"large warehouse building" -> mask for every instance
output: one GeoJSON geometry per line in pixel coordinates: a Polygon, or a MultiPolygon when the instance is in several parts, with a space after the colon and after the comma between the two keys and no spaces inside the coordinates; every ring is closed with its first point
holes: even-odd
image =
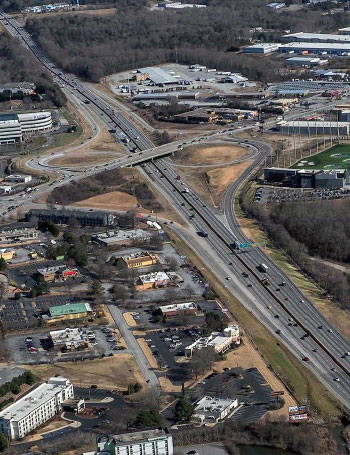
{"type": "Polygon", "coordinates": [[[277,127],[279,131],[288,135],[291,134],[298,134],[314,136],[332,135],[337,136],[348,136],[350,131],[350,122],[340,122],[332,121],[334,122],[324,121],[281,121],[277,123],[277,127]]]}
{"type": "Polygon", "coordinates": [[[350,35],[337,35],[331,34],[313,33],[309,33],[299,32],[297,33],[285,35],[281,37],[281,41],[285,43],[297,42],[320,43],[350,43],[350,35]]]}
{"type": "Polygon", "coordinates": [[[258,43],[260,44],[256,44],[248,46],[243,48],[243,52],[245,53],[256,54],[260,54],[264,55],[265,54],[269,54],[277,51],[280,45],[279,43],[258,43]]]}
{"type": "Polygon", "coordinates": [[[36,113],[10,114],[0,114],[0,144],[15,143],[21,142],[24,140],[24,136],[27,134],[48,130],[52,128],[52,119],[51,112],[34,112],[36,113]]]}
{"type": "Polygon", "coordinates": [[[279,52],[286,53],[290,53],[293,51],[296,53],[308,52],[314,54],[325,54],[345,55],[350,54],[350,42],[346,43],[342,42],[334,43],[336,42],[321,43],[323,42],[292,42],[283,44],[278,48],[279,52]]]}

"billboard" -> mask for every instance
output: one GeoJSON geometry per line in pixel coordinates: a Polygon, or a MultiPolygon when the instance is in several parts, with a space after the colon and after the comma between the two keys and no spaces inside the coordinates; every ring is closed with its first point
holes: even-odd
{"type": "Polygon", "coordinates": [[[288,413],[293,413],[298,412],[298,406],[289,406],[288,410],[290,412],[288,413]]]}
{"type": "Polygon", "coordinates": [[[292,422],[303,422],[308,420],[308,414],[304,413],[306,414],[293,414],[289,416],[289,421],[292,422]]]}

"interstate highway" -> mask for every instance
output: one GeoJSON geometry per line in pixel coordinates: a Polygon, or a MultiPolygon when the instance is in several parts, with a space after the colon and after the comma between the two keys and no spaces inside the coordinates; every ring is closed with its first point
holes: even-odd
{"type": "MultiPolygon", "coordinates": [[[[251,272],[246,280],[241,274],[247,270],[246,265],[251,268],[255,266],[258,258],[249,258],[255,254],[260,254],[258,250],[241,255],[242,263],[227,245],[240,235],[236,226],[235,235],[220,221],[216,213],[203,202],[192,190],[188,193],[183,193],[183,186],[175,180],[175,173],[163,159],[157,159],[154,164],[145,164],[145,171],[148,176],[173,204],[175,209],[184,217],[188,219],[192,212],[196,211],[196,217],[190,221],[189,235],[193,235],[196,230],[206,230],[210,235],[205,239],[195,239],[200,257],[206,258],[205,263],[214,271],[216,275],[241,302],[250,311],[272,332],[282,330],[278,338],[299,358],[308,355],[310,362],[305,363],[305,367],[310,368],[327,387],[346,407],[350,407],[349,398],[350,384],[348,359],[340,359],[341,354],[350,350],[349,342],[338,333],[306,299],[301,311],[297,298],[300,294],[299,290],[280,272],[271,266],[269,277],[273,288],[280,279],[288,283],[279,293],[282,299],[288,297],[288,312],[282,308],[278,301],[272,298],[269,292],[251,272]],[[309,336],[301,341],[304,331],[300,327],[288,326],[291,312],[296,320],[300,317],[314,337],[309,336]],[[316,328],[315,319],[323,324],[322,330],[316,328]],[[331,357],[322,346],[324,345],[331,352],[331,357]],[[344,370],[337,364],[344,364],[344,370]],[[332,355],[338,362],[332,361],[332,355]],[[339,383],[333,380],[339,377],[339,383]],[[189,210],[189,203],[194,210],[189,210]],[[253,286],[248,289],[247,284],[253,286]],[[271,275],[278,274],[276,278],[271,275]],[[332,333],[326,331],[330,328],[332,333]],[[226,277],[232,278],[226,281],[226,277]],[[270,304],[271,310],[267,309],[270,304]]],[[[116,127],[130,138],[131,144],[138,152],[155,148],[150,140],[129,121],[109,107],[106,103],[93,94],[74,76],[62,72],[44,57],[30,37],[14,20],[6,17],[8,23],[5,27],[11,30],[14,25],[16,36],[21,35],[42,63],[54,74],[56,79],[64,82],[70,89],[64,89],[69,99],[73,88],[76,97],[82,100],[89,100],[91,104],[85,106],[93,113],[99,116],[107,125],[116,127]]],[[[100,172],[102,167],[97,167],[88,174],[100,172]]]]}

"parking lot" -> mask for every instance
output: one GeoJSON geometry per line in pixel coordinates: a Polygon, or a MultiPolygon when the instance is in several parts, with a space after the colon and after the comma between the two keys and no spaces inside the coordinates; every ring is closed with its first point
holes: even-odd
{"type": "MultiPolygon", "coordinates": [[[[118,336],[113,329],[107,327],[93,326],[84,329],[89,338],[89,349],[82,351],[74,351],[63,353],[55,351],[51,347],[49,339],[49,329],[42,333],[30,333],[23,335],[10,336],[0,342],[2,343],[9,354],[11,361],[17,364],[22,364],[45,363],[49,361],[68,361],[73,359],[82,357],[87,358],[115,354],[123,350],[118,341],[118,336]]],[[[56,328],[51,329],[56,331],[56,328]]]]}
{"type": "MultiPolygon", "coordinates": [[[[204,396],[207,395],[229,398],[237,398],[240,406],[238,410],[231,416],[229,420],[245,423],[250,423],[256,421],[264,415],[268,410],[272,400],[271,395],[272,390],[270,386],[266,384],[266,380],[255,367],[247,370],[240,368],[232,368],[220,373],[215,372],[211,373],[195,387],[187,390],[188,397],[193,404],[204,396]]],[[[165,411],[164,415],[167,419],[172,420],[173,411],[172,406],[165,411]]]]}
{"type": "Polygon", "coordinates": [[[350,189],[337,189],[333,190],[329,189],[316,189],[288,188],[266,187],[259,187],[255,193],[254,202],[262,204],[277,204],[283,202],[317,201],[322,200],[342,199],[350,196],[350,189]]]}

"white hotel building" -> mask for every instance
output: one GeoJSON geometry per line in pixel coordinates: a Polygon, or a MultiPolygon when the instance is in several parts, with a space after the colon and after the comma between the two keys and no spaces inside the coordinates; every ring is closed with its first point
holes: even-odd
{"type": "Polygon", "coordinates": [[[52,129],[52,119],[51,112],[47,111],[45,112],[24,113],[14,114],[0,114],[0,144],[15,143],[22,142],[24,139],[24,135],[47,130],[52,129]]]}
{"type": "Polygon", "coordinates": [[[166,430],[154,429],[152,430],[148,430],[111,436],[102,436],[97,439],[97,451],[85,453],[84,455],[173,455],[173,446],[172,435],[166,430]]]}
{"type": "Polygon", "coordinates": [[[2,432],[11,440],[20,439],[52,418],[62,410],[62,403],[66,400],[74,397],[73,385],[71,384],[69,379],[62,377],[52,377],[46,383],[42,384],[5,409],[0,414],[0,432],[2,432]]]}

